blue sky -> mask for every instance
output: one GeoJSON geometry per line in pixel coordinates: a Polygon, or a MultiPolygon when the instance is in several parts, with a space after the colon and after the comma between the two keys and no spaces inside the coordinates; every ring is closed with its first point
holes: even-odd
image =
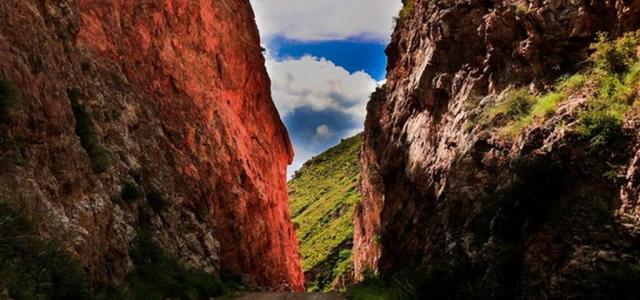
{"type": "Polygon", "coordinates": [[[384,80],[386,60],[384,49],[390,37],[393,26],[393,17],[397,15],[401,5],[401,0],[251,0],[255,13],[263,44],[266,49],[267,69],[271,78],[273,99],[288,130],[296,153],[293,164],[289,168],[289,174],[298,169],[304,162],[346,138],[362,131],[369,94],[384,80]]]}
{"type": "Polygon", "coordinates": [[[273,56],[279,59],[298,59],[306,55],[324,58],[345,69],[351,73],[359,71],[364,71],[376,80],[383,80],[385,75],[386,59],[384,52],[386,45],[378,41],[341,40],[335,41],[307,42],[302,42],[281,37],[277,37],[270,41],[268,46],[273,56]]]}

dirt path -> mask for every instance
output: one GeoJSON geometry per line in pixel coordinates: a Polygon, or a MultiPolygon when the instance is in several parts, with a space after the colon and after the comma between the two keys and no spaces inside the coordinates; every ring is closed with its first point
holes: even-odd
{"type": "Polygon", "coordinates": [[[336,294],[312,293],[248,293],[250,294],[240,295],[237,297],[230,299],[241,300],[347,300],[344,296],[336,294]]]}

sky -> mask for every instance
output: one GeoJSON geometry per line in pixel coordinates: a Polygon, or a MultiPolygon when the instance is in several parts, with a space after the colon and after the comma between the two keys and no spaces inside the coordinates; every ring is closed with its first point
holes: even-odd
{"type": "Polygon", "coordinates": [[[392,32],[394,19],[401,7],[401,0],[251,0],[263,45],[266,49],[267,69],[272,81],[272,96],[281,117],[289,132],[296,155],[288,170],[289,176],[305,162],[314,156],[339,143],[341,139],[352,136],[362,131],[366,112],[366,104],[370,94],[384,81],[386,61],[384,50],[392,32]]]}

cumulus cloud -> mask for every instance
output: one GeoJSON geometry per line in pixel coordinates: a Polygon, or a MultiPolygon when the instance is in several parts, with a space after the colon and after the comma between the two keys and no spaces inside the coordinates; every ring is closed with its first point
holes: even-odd
{"type": "Polygon", "coordinates": [[[326,124],[322,124],[316,128],[316,137],[319,138],[326,138],[331,136],[332,135],[332,131],[326,124]]]}
{"type": "Polygon", "coordinates": [[[272,95],[280,114],[285,116],[298,108],[306,107],[316,111],[331,110],[347,114],[359,122],[363,121],[366,113],[366,106],[370,93],[375,89],[377,82],[369,75],[362,71],[351,73],[325,59],[306,56],[299,59],[287,59],[283,60],[267,59],[267,66],[272,82],[272,95]]]}
{"type": "Polygon", "coordinates": [[[382,41],[388,40],[392,29],[393,17],[397,15],[401,5],[401,0],[268,0],[250,0],[256,13],[256,19],[264,39],[268,39],[274,36],[281,36],[300,41],[316,41],[339,40],[354,38],[382,41]]]}
{"type": "Polygon", "coordinates": [[[296,170],[306,161],[315,155],[336,144],[343,138],[354,135],[362,130],[366,113],[366,105],[370,95],[380,83],[364,72],[350,73],[343,68],[326,59],[307,56],[297,59],[278,59],[267,56],[267,67],[272,83],[272,95],[278,110],[289,130],[296,154],[293,164],[289,168],[289,174],[296,170]]]}

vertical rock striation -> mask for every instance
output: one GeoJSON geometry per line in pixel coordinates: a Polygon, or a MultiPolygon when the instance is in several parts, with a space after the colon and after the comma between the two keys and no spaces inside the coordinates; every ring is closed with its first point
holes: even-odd
{"type": "Polygon", "coordinates": [[[554,116],[525,128],[514,138],[507,138],[477,121],[502,98],[510,87],[526,87],[536,94],[549,90],[560,76],[577,72],[589,54],[589,46],[600,31],[616,36],[640,27],[640,1],[529,1],[415,0],[402,14],[387,50],[389,60],[386,88],[375,92],[368,106],[362,157],[362,182],[363,202],[355,213],[354,261],[357,274],[371,269],[385,276],[407,269],[422,270],[439,263],[464,263],[477,269],[484,284],[499,286],[525,298],[563,297],[580,289],[566,282],[576,282],[609,263],[616,265],[638,261],[637,243],[638,159],[629,157],[637,151],[637,126],[625,125],[626,139],[611,144],[605,155],[590,153],[585,142],[574,135],[577,113],[589,97],[588,91],[574,95],[558,106],[554,116]],[[540,199],[540,206],[562,204],[572,208],[562,212],[561,225],[551,223],[551,213],[543,212],[544,220],[527,220],[518,205],[518,213],[509,214],[507,207],[491,211],[490,199],[508,190],[517,195],[514,180],[533,176],[523,187],[554,204],[546,204],[540,199]],[[637,218],[633,222],[618,214],[613,224],[599,227],[593,219],[584,215],[593,211],[572,202],[589,193],[611,198],[612,212],[623,202],[622,211],[637,218]],[[614,166],[614,170],[629,170],[624,180],[611,184],[602,179],[603,166],[614,166]],[[520,270],[515,273],[501,272],[500,257],[515,257],[520,270]],[[558,165],[557,169],[518,171],[523,161],[540,163],[533,168],[558,165]],[[539,183],[556,176],[562,177],[551,192],[539,183]],[[516,232],[506,237],[499,232],[501,223],[516,232]]]}
{"type": "Polygon", "coordinates": [[[81,0],[42,1],[9,0],[0,2],[0,77],[16,91],[15,102],[3,110],[0,124],[1,152],[0,199],[35,220],[42,236],[56,239],[80,259],[98,286],[122,279],[130,269],[129,246],[140,230],[150,231],[167,252],[191,266],[215,273],[226,272],[245,274],[256,284],[282,290],[303,288],[303,278],[298,258],[296,241],[287,208],[286,169],[293,155],[288,136],[270,97],[270,82],[265,69],[257,30],[249,1],[223,0],[111,1],[81,0]]]}

